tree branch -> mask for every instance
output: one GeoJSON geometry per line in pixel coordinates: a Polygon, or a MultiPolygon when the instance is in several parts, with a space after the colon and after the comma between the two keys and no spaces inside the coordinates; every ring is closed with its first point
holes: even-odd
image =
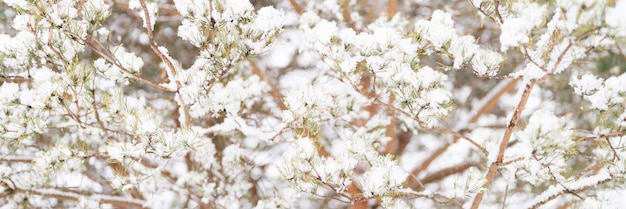
{"type": "Polygon", "coordinates": [[[420,166],[412,171],[407,180],[407,183],[410,188],[417,188],[423,186],[421,182],[418,179],[420,174],[424,171],[430,166],[432,162],[444,153],[451,144],[452,143],[447,143],[435,151],[424,161],[420,164],[420,166]]]}
{"type": "Polygon", "coordinates": [[[387,16],[389,17],[393,17],[397,12],[397,0],[388,0],[387,16]]]}
{"type": "Polygon", "coordinates": [[[498,90],[492,95],[488,95],[484,98],[488,100],[483,104],[485,105],[480,105],[481,107],[469,121],[469,123],[476,123],[481,116],[489,112],[498,102],[501,97],[502,96],[506,93],[512,90],[520,79],[519,78],[512,80],[505,86],[501,88],[494,88],[494,90],[498,90]]]}
{"type": "Polygon", "coordinates": [[[435,172],[421,179],[421,184],[426,184],[438,181],[444,178],[454,174],[460,173],[466,170],[471,167],[475,166],[478,164],[471,162],[467,162],[469,163],[465,163],[445,168],[435,172]]]}
{"type": "Polygon", "coordinates": [[[290,5],[291,5],[298,14],[301,15],[305,12],[304,11],[300,5],[294,0],[289,0],[290,5]]]}
{"type": "Polygon", "coordinates": [[[356,26],[354,22],[351,17],[351,13],[350,9],[349,0],[344,0],[341,5],[343,19],[346,23],[348,27],[353,29],[353,30],[357,31],[356,26]]]}
{"type": "MultiPolygon", "coordinates": [[[[166,64],[167,67],[165,69],[167,73],[170,82],[174,81],[176,84],[177,90],[181,88],[181,83],[175,77],[177,73],[175,67],[170,59],[159,50],[156,41],[154,40],[153,29],[151,23],[150,14],[148,10],[147,6],[144,0],[139,0],[140,4],[142,8],[145,20],[144,22],[147,34],[148,34],[149,42],[150,47],[155,55],[160,58],[162,62],[166,64]]],[[[191,119],[190,112],[188,105],[183,102],[180,103],[182,109],[183,119],[182,124],[184,124],[184,127],[189,127],[191,123],[191,119]]],[[[179,100],[182,101],[182,96],[178,93],[179,100]]]]}
{"type": "Polygon", "coordinates": [[[16,156],[0,156],[0,162],[15,163],[30,163],[34,160],[30,157],[16,156]]]}
{"type": "Polygon", "coordinates": [[[496,161],[492,163],[489,169],[486,177],[486,181],[483,187],[483,190],[478,193],[474,199],[471,209],[476,209],[478,208],[482,200],[486,190],[488,189],[495,176],[496,172],[499,167],[503,162],[504,151],[505,151],[507,147],[515,127],[516,127],[522,112],[525,107],[530,96],[530,94],[535,84],[538,80],[533,78],[526,86],[523,93],[520,101],[516,108],[512,117],[510,121],[507,129],[500,144],[499,150],[496,161]]]}
{"type": "Polygon", "coordinates": [[[388,108],[394,109],[395,111],[400,113],[406,116],[411,118],[420,124],[420,127],[427,130],[433,130],[441,132],[450,134],[456,137],[464,139],[469,142],[486,155],[488,155],[488,151],[483,147],[470,138],[463,135],[447,128],[434,126],[432,127],[428,127],[424,126],[422,121],[421,121],[416,117],[413,116],[407,112],[392,105],[381,101],[377,98],[376,97],[374,102],[375,102],[384,106],[388,108]]]}
{"type": "Polygon", "coordinates": [[[63,191],[55,189],[29,189],[15,188],[14,192],[18,193],[22,193],[32,195],[36,195],[48,198],[53,198],[61,200],[78,202],[82,198],[88,198],[92,199],[97,200],[102,204],[111,204],[118,207],[125,208],[139,208],[143,209],[145,203],[144,201],[125,197],[112,196],[103,194],[95,194],[89,195],[77,193],[78,192],[63,191]]]}
{"type": "Polygon", "coordinates": [[[563,194],[580,192],[598,185],[611,181],[613,176],[608,173],[602,173],[597,175],[580,179],[577,181],[565,183],[560,187],[552,187],[545,191],[541,194],[535,197],[525,208],[529,208],[536,209],[563,194]]]}

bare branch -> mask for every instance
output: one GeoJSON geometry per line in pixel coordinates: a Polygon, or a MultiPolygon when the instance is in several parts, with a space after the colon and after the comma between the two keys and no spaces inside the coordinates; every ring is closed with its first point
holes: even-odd
{"type": "Polygon", "coordinates": [[[300,5],[294,0],[289,0],[290,5],[291,5],[298,14],[301,15],[305,12],[304,11],[300,5]]]}
{"type": "Polygon", "coordinates": [[[16,156],[1,156],[0,158],[0,162],[15,163],[30,163],[34,160],[30,157],[16,156]]]}
{"type": "Polygon", "coordinates": [[[496,161],[492,163],[490,167],[486,176],[486,181],[483,187],[485,189],[478,193],[475,197],[471,208],[476,209],[478,208],[486,190],[488,189],[491,183],[495,177],[496,172],[499,167],[503,162],[504,152],[508,146],[509,141],[515,128],[516,127],[522,112],[525,107],[528,100],[531,92],[535,84],[538,80],[533,78],[526,86],[522,94],[521,99],[519,103],[514,111],[512,118],[511,118],[507,129],[500,144],[499,150],[496,161]]]}
{"type": "Polygon", "coordinates": [[[397,0],[388,0],[388,4],[387,15],[389,17],[393,17],[397,12],[397,0]]]}
{"type": "Polygon", "coordinates": [[[471,167],[473,167],[477,165],[477,164],[472,162],[468,162],[466,163],[462,163],[462,164],[449,167],[442,169],[431,174],[421,179],[421,184],[426,184],[439,181],[448,176],[463,172],[471,167]]]}

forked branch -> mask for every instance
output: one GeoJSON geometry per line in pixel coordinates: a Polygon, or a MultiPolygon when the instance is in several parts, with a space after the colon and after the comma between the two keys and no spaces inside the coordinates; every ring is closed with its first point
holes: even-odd
{"type": "Polygon", "coordinates": [[[540,79],[531,79],[526,86],[524,90],[520,101],[515,110],[506,130],[500,145],[496,160],[496,161],[491,163],[486,177],[486,181],[481,191],[475,197],[471,208],[476,209],[479,207],[482,200],[486,191],[495,177],[497,170],[503,163],[504,152],[508,146],[511,137],[514,130],[517,125],[522,112],[525,107],[527,103],[531,93],[534,86],[540,79]]]}

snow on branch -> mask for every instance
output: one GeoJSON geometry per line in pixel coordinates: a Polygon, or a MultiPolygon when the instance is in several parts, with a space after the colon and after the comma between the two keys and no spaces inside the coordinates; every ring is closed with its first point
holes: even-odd
{"type": "Polygon", "coordinates": [[[570,193],[574,194],[604,183],[611,181],[613,177],[608,172],[604,171],[600,173],[593,176],[585,177],[575,180],[576,181],[562,183],[561,185],[556,186],[552,186],[548,189],[537,196],[529,202],[525,204],[523,208],[537,208],[556,198],[561,195],[570,193]]]}

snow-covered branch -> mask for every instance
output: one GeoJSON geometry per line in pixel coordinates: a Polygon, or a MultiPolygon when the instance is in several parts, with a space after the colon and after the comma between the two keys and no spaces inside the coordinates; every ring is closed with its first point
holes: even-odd
{"type": "Polygon", "coordinates": [[[624,193],[626,146],[626,50],[626,0],[559,0],[546,2],[526,0],[415,1],[241,0],[108,1],[102,0],[3,0],[0,6],[0,206],[20,208],[453,208],[552,207],[612,208],[623,205],[615,195],[624,193]]]}

